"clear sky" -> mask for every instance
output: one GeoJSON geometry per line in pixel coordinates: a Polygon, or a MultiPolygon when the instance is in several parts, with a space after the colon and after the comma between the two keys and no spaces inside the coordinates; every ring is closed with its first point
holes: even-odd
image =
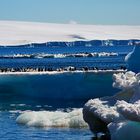
{"type": "Polygon", "coordinates": [[[0,20],[7,20],[28,21],[48,22],[63,23],[68,23],[74,21],[78,23],[85,24],[109,24],[109,25],[113,24],[136,25],[140,25],[140,0],[0,0],[0,20]]]}

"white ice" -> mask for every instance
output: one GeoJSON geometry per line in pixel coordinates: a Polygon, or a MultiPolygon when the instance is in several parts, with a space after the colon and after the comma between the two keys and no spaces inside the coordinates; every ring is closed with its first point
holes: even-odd
{"type": "Polygon", "coordinates": [[[10,21],[0,21],[0,45],[18,45],[22,44],[39,43],[57,41],[68,41],[89,40],[95,40],[97,39],[101,40],[112,39],[122,40],[131,39],[140,39],[140,26],[130,26],[118,25],[120,26],[114,25],[92,25],[72,24],[65,24],[45,23],[24,22],[10,21]]]}
{"type": "Polygon", "coordinates": [[[97,128],[94,126],[98,126],[100,123],[100,127],[102,127],[102,125],[106,125],[108,127],[109,131],[111,134],[111,140],[139,140],[140,138],[140,132],[139,134],[140,128],[140,73],[136,74],[135,73],[130,71],[130,72],[114,74],[113,76],[114,82],[113,81],[113,86],[122,90],[123,91],[111,97],[105,97],[100,99],[96,99],[90,100],[85,104],[83,111],[84,118],[87,123],[88,123],[90,127],[94,127],[90,129],[96,131],[98,130],[98,132],[103,130],[95,129],[97,128]],[[90,124],[93,123],[93,125],[90,124]]]}
{"type": "Polygon", "coordinates": [[[25,112],[18,117],[16,121],[21,124],[34,127],[43,127],[47,128],[52,127],[62,127],[75,128],[79,128],[88,127],[87,123],[83,120],[82,109],[75,109],[69,112],[57,111],[30,111],[25,112]]]}

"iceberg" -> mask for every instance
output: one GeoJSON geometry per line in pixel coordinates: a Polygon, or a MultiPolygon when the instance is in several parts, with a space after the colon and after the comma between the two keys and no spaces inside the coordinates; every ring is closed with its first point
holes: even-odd
{"type": "Polygon", "coordinates": [[[84,120],[88,123],[91,130],[96,135],[101,132],[106,133],[106,134],[111,136],[111,140],[125,140],[123,139],[132,140],[139,140],[140,138],[140,132],[139,134],[140,126],[140,73],[137,74],[133,72],[129,71],[128,72],[115,74],[113,76],[113,81],[114,79],[113,86],[115,87],[122,90],[122,91],[111,97],[106,97],[89,100],[85,105],[83,109],[83,116],[84,120]]]}
{"type": "Polygon", "coordinates": [[[125,58],[126,63],[127,62],[128,66],[128,70],[132,70],[133,71],[128,71],[124,73],[121,73],[113,74],[113,87],[120,89],[121,91],[115,95],[110,97],[106,97],[94,99],[89,100],[85,105],[83,109],[83,116],[84,120],[88,123],[91,130],[96,135],[101,132],[105,133],[111,137],[111,140],[139,140],[140,138],[140,132],[139,134],[140,128],[140,73],[136,73],[140,71],[140,61],[135,61],[139,59],[140,49],[140,42],[136,43],[134,48],[132,52],[130,52],[125,58]]]}

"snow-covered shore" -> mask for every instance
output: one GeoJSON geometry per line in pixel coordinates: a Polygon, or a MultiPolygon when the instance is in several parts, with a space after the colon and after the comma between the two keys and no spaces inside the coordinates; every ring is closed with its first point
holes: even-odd
{"type": "Polygon", "coordinates": [[[0,45],[18,45],[34,43],[40,43],[58,41],[67,41],[92,40],[105,40],[110,39],[123,40],[136,39],[140,39],[140,26],[128,26],[104,25],[91,25],[71,24],[65,24],[45,23],[24,22],[10,21],[0,21],[0,45]]]}

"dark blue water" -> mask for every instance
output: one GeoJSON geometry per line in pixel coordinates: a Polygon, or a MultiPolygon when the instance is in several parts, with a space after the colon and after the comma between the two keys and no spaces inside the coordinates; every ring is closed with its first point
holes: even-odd
{"type": "Polygon", "coordinates": [[[30,68],[34,67],[34,68],[38,67],[53,68],[54,70],[61,67],[64,68],[70,66],[74,66],[78,69],[82,68],[83,67],[87,67],[91,68],[93,67],[97,67],[100,69],[118,69],[122,66],[126,66],[125,62],[124,64],[124,56],[134,48],[131,46],[120,46],[114,47],[116,46],[100,47],[81,47],[77,46],[79,47],[54,47],[56,48],[50,47],[33,47],[29,48],[15,47],[0,47],[0,55],[1,57],[6,55],[6,56],[19,54],[22,55],[28,55],[35,54],[33,55],[40,54],[66,54],[85,53],[104,52],[112,53],[110,52],[118,53],[119,55],[120,56],[100,57],[85,57],[79,57],[59,58],[45,58],[39,59],[41,58],[36,59],[32,58],[32,57],[28,59],[23,57],[24,58],[18,58],[10,59],[6,58],[0,59],[0,68],[25,68],[30,67],[30,68]]]}
{"type": "MultiPolygon", "coordinates": [[[[0,78],[0,140],[13,140],[17,139],[26,140],[42,140],[46,139],[51,140],[63,140],[61,139],[70,140],[80,139],[83,140],[90,140],[93,136],[88,128],[79,129],[69,128],[34,128],[20,125],[16,123],[16,119],[19,114],[19,111],[31,110],[35,111],[46,110],[54,111],[58,109],[66,110],[68,108],[81,108],[89,99],[98,97],[109,96],[114,94],[119,91],[112,87],[112,73],[64,73],[66,74],[46,75],[1,75],[0,78]]],[[[0,67],[2,68],[9,67],[7,68],[20,67],[51,67],[56,68],[70,66],[74,66],[80,68],[84,66],[101,68],[108,69],[117,69],[122,66],[126,66],[124,59],[127,53],[131,51],[134,48],[131,46],[119,46],[115,47],[108,46],[110,47],[57,47],[53,48],[49,47],[34,47],[30,48],[14,47],[5,47],[7,48],[0,47],[0,56],[6,55],[25,54],[38,54],[43,53],[52,54],[79,53],[108,52],[114,52],[120,54],[117,56],[102,57],[98,57],[62,58],[22,58],[0,58],[0,67]]]]}
{"type": "Polygon", "coordinates": [[[51,53],[55,54],[62,53],[67,53],[84,52],[113,52],[126,53],[131,50],[132,50],[133,46],[113,46],[97,47],[87,47],[83,46],[82,48],[82,46],[68,47],[61,47],[63,46],[57,47],[48,47],[44,46],[40,47],[22,47],[18,46],[20,47],[0,47],[0,55],[3,54],[15,54],[17,53],[24,54],[41,53],[51,53]]]}

